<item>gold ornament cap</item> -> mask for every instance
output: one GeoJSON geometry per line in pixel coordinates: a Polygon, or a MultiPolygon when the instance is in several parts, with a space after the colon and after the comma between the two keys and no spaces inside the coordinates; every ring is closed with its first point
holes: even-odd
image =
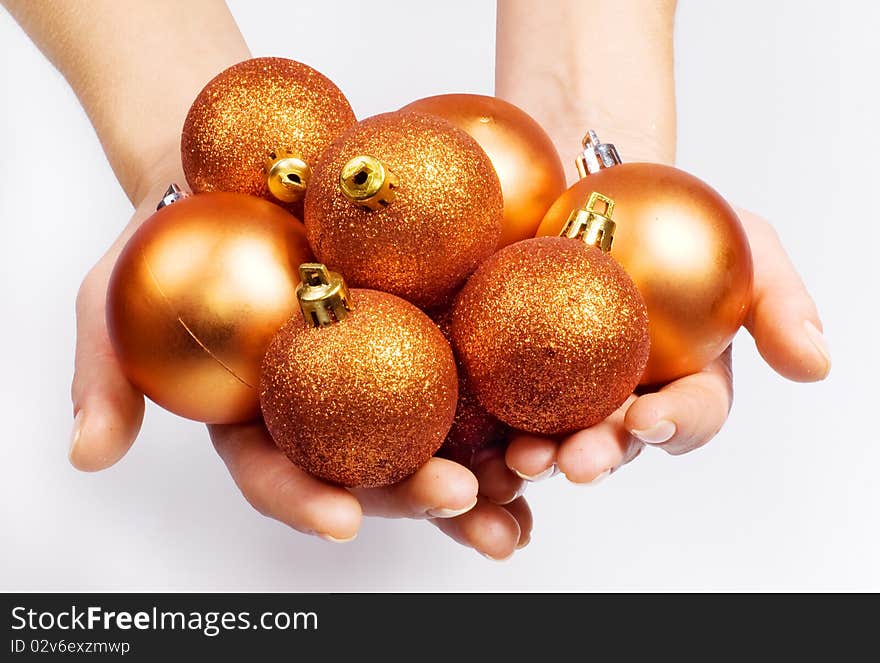
{"type": "Polygon", "coordinates": [[[614,144],[600,142],[594,129],[588,131],[582,142],[583,149],[575,161],[579,176],[583,178],[605,168],[621,164],[622,162],[614,144]]]}
{"type": "Polygon", "coordinates": [[[585,206],[572,211],[560,232],[560,236],[580,240],[589,245],[594,246],[607,253],[611,250],[616,224],[612,219],[615,204],[614,200],[598,192],[592,192],[585,206]],[[599,202],[604,203],[605,210],[601,212],[595,208],[599,202]]]}
{"type": "Polygon", "coordinates": [[[301,282],[296,291],[298,301],[306,324],[314,328],[325,327],[345,319],[351,310],[350,299],[348,289],[340,274],[329,271],[325,265],[320,263],[304,263],[299,266],[299,271],[301,282]]]}
{"type": "Polygon", "coordinates": [[[294,203],[302,200],[311,177],[311,167],[302,159],[302,155],[289,149],[271,151],[264,163],[268,188],[273,197],[284,203],[294,203]]]}
{"type": "Polygon", "coordinates": [[[380,210],[389,205],[395,199],[398,180],[395,174],[383,163],[377,158],[367,155],[359,155],[348,161],[341,170],[339,184],[341,192],[352,202],[371,210],[380,210]]]}

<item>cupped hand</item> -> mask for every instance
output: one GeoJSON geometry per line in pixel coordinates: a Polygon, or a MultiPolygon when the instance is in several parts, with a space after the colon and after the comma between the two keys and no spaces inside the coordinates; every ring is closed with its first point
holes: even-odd
{"type": "MultiPolygon", "coordinates": [[[[491,474],[480,485],[471,470],[445,459],[433,458],[414,475],[389,488],[350,491],[318,480],[296,467],[275,447],[261,423],[208,427],[214,445],[244,496],[259,512],[297,529],[337,542],[351,540],[358,532],[362,515],[428,519],[455,540],[493,558],[504,558],[529,540],[532,516],[521,497],[501,506],[477,495],[481,487],[498,501],[513,483],[519,491],[520,480],[504,468],[500,452],[495,453],[495,471],[499,463],[504,471],[491,474]]],[[[112,269],[126,241],[153,212],[170,182],[184,182],[178,158],[172,156],[156,165],[147,184],[135,193],[136,209],[124,231],[84,279],[76,298],[77,338],[72,392],[74,424],[69,453],[70,462],[82,471],[98,471],[113,465],[124,456],[138,435],[144,415],[144,396],[128,382],[115,356],[105,322],[105,298],[112,269]]]]}
{"type": "MultiPolygon", "coordinates": [[[[660,448],[675,456],[702,447],[717,434],[727,418],[732,402],[731,347],[702,371],[674,381],[654,392],[631,396],[615,413],[598,425],[558,439],[521,433],[514,435],[506,453],[506,464],[525,480],[535,481],[546,478],[558,470],[574,483],[596,483],[637,456],[646,445],[660,448]]],[[[745,323],[765,361],[782,376],[794,381],[810,382],[824,379],[830,371],[831,360],[816,307],[771,225],[765,220],[746,210],[737,210],[749,238],[754,263],[754,293],[745,323]]]]}

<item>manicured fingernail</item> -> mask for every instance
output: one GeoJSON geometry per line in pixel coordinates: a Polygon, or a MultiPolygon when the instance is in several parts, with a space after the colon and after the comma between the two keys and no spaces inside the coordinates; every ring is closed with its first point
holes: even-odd
{"type": "Polygon", "coordinates": [[[831,368],[831,359],[829,347],[827,341],[822,333],[811,320],[804,320],[804,327],[807,335],[825,362],[825,369],[821,376],[823,378],[827,376],[831,368]]]}
{"type": "Polygon", "coordinates": [[[648,429],[635,429],[631,430],[632,434],[643,442],[650,444],[661,444],[671,439],[676,431],[676,427],[674,423],[668,420],[660,420],[648,429]]]}
{"type": "Polygon", "coordinates": [[[589,482],[584,485],[591,486],[595,486],[602,482],[606,478],[611,474],[612,470],[608,469],[602,472],[589,482]]]}
{"type": "Polygon", "coordinates": [[[463,514],[471,510],[477,503],[476,497],[473,502],[468,506],[464,508],[455,510],[443,508],[430,509],[426,512],[428,516],[436,518],[452,518],[463,514]]]}
{"type": "Polygon", "coordinates": [[[352,536],[348,538],[336,538],[331,536],[327,534],[319,534],[320,538],[331,543],[340,544],[349,542],[353,540],[357,537],[357,533],[352,536]]]}
{"type": "Polygon", "coordinates": [[[81,409],[76,415],[74,420],[69,445],[68,456],[69,460],[73,458],[77,445],[80,439],[83,427],[84,415],[84,410],[81,409]]]}
{"type": "Polygon", "coordinates": [[[552,477],[557,466],[555,464],[535,475],[529,475],[522,473],[517,470],[514,470],[515,474],[525,481],[536,482],[552,477]]]}
{"type": "Polygon", "coordinates": [[[490,560],[496,562],[502,562],[507,560],[511,558],[513,554],[513,551],[507,555],[503,557],[494,557],[486,553],[480,552],[481,555],[490,560]]]}

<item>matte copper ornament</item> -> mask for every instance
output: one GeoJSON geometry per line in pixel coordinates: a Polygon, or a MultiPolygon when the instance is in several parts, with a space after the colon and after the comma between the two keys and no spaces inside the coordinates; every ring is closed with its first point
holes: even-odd
{"type": "MultiPolygon", "coordinates": [[[[459,364],[458,379],[458,398],[454,421],[437,455],[454,461],[466,466],[471,466],[476,453],[481,450],[503,442],[510,428],[486,410],[478,401],[469,383],[465,371],[461,369],[459,364]]],[[[432,314],[432,318],[437,324],[446,339],[451,343],[452,310],[448,308],[432,314]]]]}
{"type": "Polygon", "coordinates": [[[392,295],[372,290],[348,289],[340,277],[321,264],[305,264],[300,267],[302,285],[298,292],[303,314],[295,316],[276,334],[264,358],[260,386],[263,418],[275,442],[294,463],[318,477],[341,485],[372,487],[393,484],[414,472],[436,452],[452,424],[457,400],[457,376],[452,351],[436,325],[416,307],[392,295]]]}
{"type": "Polygon", "coordinates": [[[588,236],[602,242],[594,226],[610,227],[611,204],[604,213],[597,209],[598,199],[593,198],[586,211],[591,221],[583,225],[577,239],[562,237],[533,238],[510,245],[487,260],[469,280],[456,299],[453,311],[452,333],[456,351],[480,404],[501,420],[518,429],[541,434],[559,434],[592,426],[607,417],[630,395],[637,384],[647,361],[649,346],[647,314],[639,293],[627,274],[606,252],[584,241],[588,236]]]}
{"type": "Polygon", "coordinates": [[[637,284],[647,306],[650,322],[651,354],[641,383],[648,384],[662,383],[700,370],[723,352],[744,320],[752,293],[752,261],[748,240],[734,210],[716,191],[694,176],[670,166],[645,163],[621,164],[613,145],[601,144],[592,131],[585,140],[584,151],[578,160],[579,171],[585,175],[555,202],[538,228],[538,236],[558,235],[572,210],[581,206],[594,191],[600,191],[617,201],[613,255],[637,284]]]}
{"type": "Polygon", "coordinates": [[[284,204],[293,212],[301,214],[302,200],[311,175],[311,167],[325,147],[356,122],[355,117],[348,102],[339,89],[326,77],[304,64],[283,58],[254,58],[230,67],[211,80],[196,98],[187,116],[182,132],[181,153],[186,179],[194,192],[227,191],[246,193],[284,204]]]}
{"type": "Polygon", "coordinates": [[[327,148],[315,166],[305,201],[305,223],[309,239],[316,256],[330,267],[341,272],[352,286],[375,288],[395,294],[425,308],[445,303],[479,263],[494,251],[501,228],[502,199],[498,179],[486,154],[473,139],[441,118],[413,112],[397,112],[375,116],[358,124],[327,148]]]}
{"type": "Polygon", "coordinates": [[[429,113],[444,118],[473,137],[487,153],[500,179],[504,202],[504,217],[501,237],[497,249],[520,240],[533,237],[540,222],[549,207],[566,188],[566,179],[563,167],[553,142],[544,130],[532,117],[515,105],[495,97],[470,94],[445,94],[424,98],[407,105],[403,109],[429,113]]]}
{"type": "Polygon", "coordinates": [[[124,248],[114,268],[107,293],[107,323],[111,342],[129,380],[150,398],[168,410],[188,418],[211,423],[229,423],[249,420],[259,415],[258,384],[261,359],[274,333],[296,311],[297,264],[312,259],[301,222],[281,208],[255,197],[219,192],[186,197],[162,208],[143,223],[124,248]]]}

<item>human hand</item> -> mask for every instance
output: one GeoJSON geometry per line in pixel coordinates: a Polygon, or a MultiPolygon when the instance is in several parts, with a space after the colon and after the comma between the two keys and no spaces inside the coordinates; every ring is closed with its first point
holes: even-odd
{"type": "MultiPolygon", "coordinates": [[[[245,498],[260,512],[298,530],[320,536],[333,542],[354,539],[363,515],[429,519],[452,538],[493,558],[504,558],[529,537],[532,517],[522,497],[502,508],[486,498],[477,499],[478,480],[470,470],[452,461],[434,458],[408,479],[390,488],[349,490],[318,480],[296,467],[276,448],[261,423],[209,427],[212,440],[245,498]]],[[[112,348],[105,321],[106,292],[112,269],[127,239],[153,213],[169,182],[184,182],[176,150],[172,149],[150,170],[149,183],[135,192],[136,210],[125,230],[83,280],[77,298],[77,338],[75,371],[72,388],[75,420],[69,454],[72,465],[84,471],[97,471],[111,466],[125,455],[139,433],[144,413],[144,396],[127,380],[112,348]]],[[[496,452],[491,470],[479,486],[495,500],[513,499],[522,482],[504,467],[501,452],[496,452]]]]}
{"type": "MultiPolygon", "coordinates": [[[[636,457],[646,445],[658,447],[676,456],[703,446],[717,434],[727,417],[732,401],[731,347],[700,372],[673,381],[655,392],[632,396],[610,417],[594,427],[557,439],[519,433],[513,437],[506,453],[506,464],[523,478],[533,481],[545,478],[557,469],[574,483],[595,483],[636,457]]],[[[782,376],[794,381],[809,382],[825,379],[830,369],[831,360],[816,307],[771,225],[753,213],[739,209],[738,213],[748,236],[754,263],[754,292],[745,323],[765,361],[782,376]]]]}

